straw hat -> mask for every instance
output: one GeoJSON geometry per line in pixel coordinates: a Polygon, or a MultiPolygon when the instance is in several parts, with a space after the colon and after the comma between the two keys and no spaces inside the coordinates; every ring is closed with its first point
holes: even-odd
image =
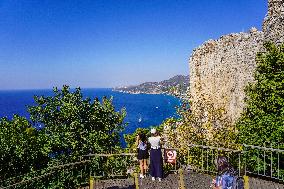
{"type": "Polygon", "coordinates": [[[150,134],[155,134],[156,133],[156,129],[154,128],[152,128],[150,132],[152,133],[150,134]]]}

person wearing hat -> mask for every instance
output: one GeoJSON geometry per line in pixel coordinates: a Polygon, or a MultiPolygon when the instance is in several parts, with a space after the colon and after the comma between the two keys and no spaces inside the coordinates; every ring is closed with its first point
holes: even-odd
{"type": "Polygon", "coordinates": [[[157,177],[159,181],[161,181],[163,173],[162,161],[161,142],[161,138],[158,134],[155,128],[152,128],[151,131],[151,137],[148,138],[148,142],[149,142],[151,146],[150,155],[150,175],[152,176],[152,180],[155,180],[157,177]]]}

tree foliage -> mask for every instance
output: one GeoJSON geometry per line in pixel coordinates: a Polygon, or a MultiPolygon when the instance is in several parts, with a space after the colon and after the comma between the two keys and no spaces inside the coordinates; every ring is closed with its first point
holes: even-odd
{"type": "Polygon", "coordinates": [[[9,120],[6,118],[1,118],[0,121],[0,168],[0,179],[2,180],[14,176],[25,173],[28,171],[37,169],[41,167],[41,165],[47,163],[47,157],[42,152],[40,140],[38,140],[39,135],[39,131],[30,124],[26,118],[14,115],[13,119],[9,120]]]}
{"type": "Polygon", "coordinates": [[[120,146],[119,132],[124,128],[123,123],[123,119],[126,114],[125,109],[120,112],[116,112],[112,103],[112,99],[103,98],[101,103],[97,98],[92,102],[90,98],[83,99],[83,97],[80,89],[78,88],[73,92],[71,92],[68,86],[64,86],[62,90],[54,89],[54,96],[50,97],[36,96],[35,99],[36,105],[28,108],[29,113],[30,111],[31,119],[35,126],[43,125],[41,132],[43,136],[45,153],[58,158],[64,158],[66,157],[75,159],[80,156],[90,153],[106,152],[111,147],[120,146]]]}
{"type": "Polygon", "coordinates": [[[239,132],[239,142],[241,143],[264,146],[266,142],[272,145],[278,144],[284,147],[284,75],[284,45],[278,46],[271,43],[266,43],[264,46],[266,51],[258,54],[256,59],[257,63],[256,71],[254,76],[255,82],[249,84],[245,90],[247,98],[245,101],[246,105],[245,110],[238,121],[237,125],[239,132]]]}
{"type": "MultiPolygon", "coordinates": [[[[30,115],[29,119],[15,115],[11,121],[6,118],[0,119],[0,179],[2,179],[32,172],[62,163],[77,161],[79,157],[91,153],[106,153],[110,151],[110,147],[120,147],[120,133],[124,128],[123,120],[126,114],[124,108],[118,113],[112,103],[112,98],[108,99],[104,97],[101,102],[97,99],[92,101],[90,98],[84,98],[79,87],[73,91],[67,86],[63,86],[61,90],[54,88],[53,92],[53,96],[35,96],[35,105],[28,107],[30,115]]],[[[68,183],[68,176],[74,178],[78,175],[73,175],[66,173],[64,177],[60,179],[61,183],[68,183]]]]}
{"type": "Polygon", "coordinates": [[[198,105],[206,110],[206,114],[202,117],[198,114],[190,109],[190,102],[186,101],[183,104],[177,111],[180,116],[180,119],[168,119],[165,124],[164,131],[168,139],[167,139],[170,146],[175,148],[179,148],[181,152],[187,153],[186,152],[188,148],[188,144],[200,144],[217,146],[228,147],[232,148],[236,148],[238,146],[232,146],[235,142],[236,131],[235,126],[231,124],[231,122],[228,117],[224,116],[228,114],[226,114],[224,108],[215,108],[213,102],[204,100],[198,105]]]}

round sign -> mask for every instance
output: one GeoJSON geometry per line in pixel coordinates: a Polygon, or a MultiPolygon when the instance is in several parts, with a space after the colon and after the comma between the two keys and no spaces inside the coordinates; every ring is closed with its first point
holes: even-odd
{"type": "Polygon", "coordinates": [[[166,159],[167,157],[167,162],[171,163],[175,163],[176,161],[177,152],[174,150],[170,150],[166,152],[166,157],[167,155],[166,159]]]}

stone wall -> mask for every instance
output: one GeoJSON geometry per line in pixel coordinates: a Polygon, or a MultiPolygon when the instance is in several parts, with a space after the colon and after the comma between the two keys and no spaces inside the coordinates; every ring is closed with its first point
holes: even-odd
{"type": "Polygon", "coordinates": [[[225,108],[227,115],[234,123],[244,108],[244,100],[245,96],[244,89],[248,83],[253,81],[253,75],[256,65],[255,58],[257,53],[263,49],[263,41],[272,40],[279,43],[284,41],[284,27],[283,22],[284,4],[284,0],[269,0],[269,10],[263,24],[263,31],[257,31],[256,28],[252,28],[248,33],[235,33],[223,36],[216,40],[210,40],[194,50],[190,58],[190,95],[193,103],[192,110],[202,114],[206,114],[206,110],[200,110],[201,106],[201,103],[212,103],[217,108],[225,108]]]}
{"type": "Polygon", "coordinates": [[[268,0],[268,12],[264,20],[262,29],[264,33],[265,40],[268,41],[273,41],[276,43],[284,43],[284,0],[268,0]]]}

